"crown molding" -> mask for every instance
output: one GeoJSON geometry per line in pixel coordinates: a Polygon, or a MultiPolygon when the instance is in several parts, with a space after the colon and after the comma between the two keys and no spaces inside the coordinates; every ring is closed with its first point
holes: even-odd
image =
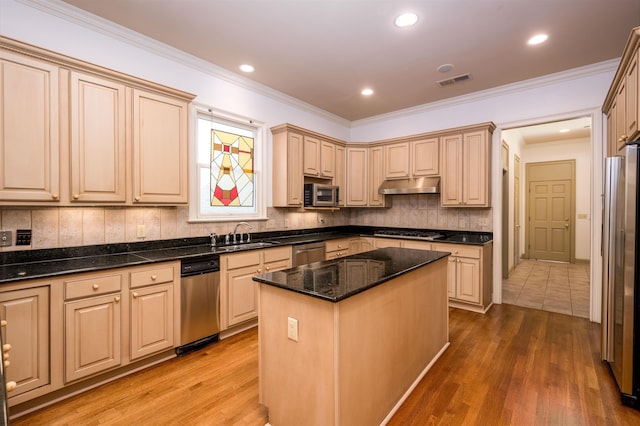
{"type": "Polygon", "coordinates": [[[334,114],[247,78],[192,55],[110,21],[85,11],[60,0],[16,0],[17,2],[102,34],[106,36],[165,58],[219,79],[236,86],[317,115],[348,128],[351,122],[334,114]]]}

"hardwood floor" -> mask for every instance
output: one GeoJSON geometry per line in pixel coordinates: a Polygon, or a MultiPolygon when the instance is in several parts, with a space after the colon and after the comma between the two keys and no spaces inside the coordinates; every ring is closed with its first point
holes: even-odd
{"type": "MultiPolygon", "coordinates": [[[[599,325],[582,318],[510,305],[494,305],[486,315],[450,309],[450,346],[401,407],[389,425],[640,425],[640,412],[621,405],[615,384],[606,366],[599,359],[599,325]]],[[[11,425],[176,425],[264,425],[267,420],[267,410],[258,404],[257,329],[252,329],[205,349],[135,374],[13,421],[11,425]]]]}

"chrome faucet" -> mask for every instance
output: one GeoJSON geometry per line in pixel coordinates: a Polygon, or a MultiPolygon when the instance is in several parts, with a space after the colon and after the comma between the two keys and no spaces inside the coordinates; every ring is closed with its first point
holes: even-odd
{"type": "MultiPolygon", "coordinates": [[[[238,241],[237,240],[237,230],[239,226],[243,225],[248,226],[249,230],[253,229],[253,226],[246,222],[239,222],[235,227],[233,233],[233,242],[235,245],[238,241]]],[[[247,242],[250,242],[251,236],[249,232],[248,235],[247,242]]],[[[242,235],[240,237],[240,241],[238,242],[242,243],[242,235]]]]}
{"type": "Polygon", "coordinates": [[[211,245],[211,247],[215,247],[217,245],[216,240],[217,234],[214,232],[213,231],[210,235],[211,245]]]}

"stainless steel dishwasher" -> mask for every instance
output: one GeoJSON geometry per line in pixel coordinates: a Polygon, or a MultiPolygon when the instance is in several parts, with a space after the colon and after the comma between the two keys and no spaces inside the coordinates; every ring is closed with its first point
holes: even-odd
{"type": "Polygon", "coordinates": [[[293,267],[314,262],[324,261],[326,256],[325,249],[325,242],[318,242],[316,243],[305,244],[294,246],[293,249],[293,267]]]}
{"type": "Polygon", "coordinates": [[[180,346],[176,348],[176,354],[181,355],[191,352],[218,341],[220,328],[219,310],[220,302],[220,256],[211,254],[194,258],[186,258],[181,261],[181,281],[180,285],[181,301],[181,333],[180,346]]]}

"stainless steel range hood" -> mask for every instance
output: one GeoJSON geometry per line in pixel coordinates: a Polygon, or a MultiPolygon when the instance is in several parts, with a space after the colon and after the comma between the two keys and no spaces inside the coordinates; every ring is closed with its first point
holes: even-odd
{"type": "Polygon", "coordinates": [[[422,177],[410,179],[385,180],[381,185],[378,191],[378,193],[385,195],[400,194],[435,194],[440,192],[440,176],[432,176],[430,177],[422,177]]]}

